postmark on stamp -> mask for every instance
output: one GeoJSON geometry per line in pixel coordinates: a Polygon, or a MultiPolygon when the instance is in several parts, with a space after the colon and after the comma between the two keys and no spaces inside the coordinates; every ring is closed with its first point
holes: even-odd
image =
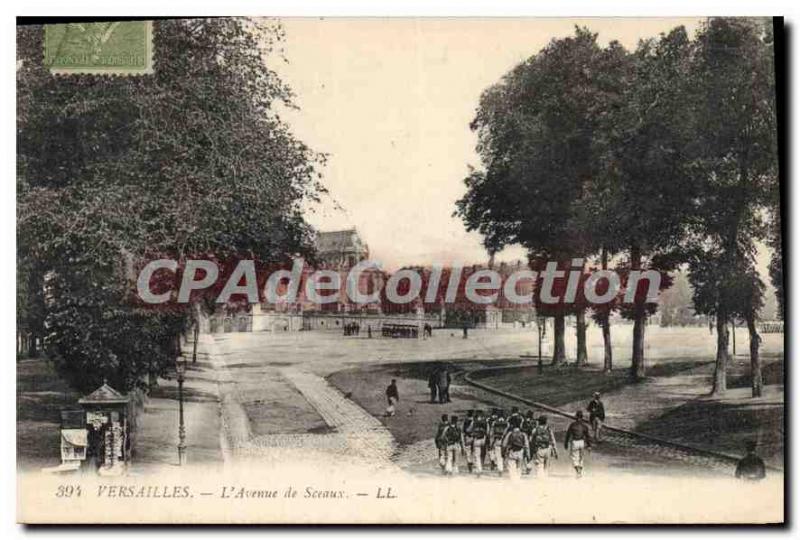
{"type": "Polygon", "coordinates": [[[65,75],[74,74],[135,75],[151,74],[153,68],[152,21],[110,21],[109,22],[75,23],[45,25],[44,48],[44,62],[53,74],[65,75]]]}

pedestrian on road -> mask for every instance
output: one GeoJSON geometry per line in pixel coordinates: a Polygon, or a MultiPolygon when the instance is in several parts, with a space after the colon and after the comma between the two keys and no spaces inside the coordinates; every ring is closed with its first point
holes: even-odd
{"type": "Polygon", "coordinates": [[[492,464],[492,468],[497,470],[501,475],[504,469],[503,451],[502,442],[509,427],[504,411],[498,411],[497,415],[491,425],[490,430],[489,441],[490,459],[492,464]]]}
{"type": "Polygon", "coordinates": [[[483,464],[486,453],[486,445],[488,433],[488,424],[483,412],[479,410],[475,414],[475,419],[472,425],[471,436],[471,443],[468,448],[469,454],[469,462],[471,463],[473,472],[480,476],[483,470],[483,464]]]}
{"type": "Polygon", "coordinates": [[[438,452],[438,458],[440,467],[444,472],[446,464],[446,456],[447,444],[444,437],[444,433],[449,424],[449,418],[447,414],[443,414],[438,425],[434,439],[435,445],[438,452]]]}
{"type": "Polygon", "coordinates": [[[764,462],[756,453],[756,443],[749,440],[746,446],[747,450],[747,454],[738,463],[735,472],[736,478],[747,481],[759,481],[764,479],[766,475],[764,462]]]}
{"type": "Polygon", "coordinates": [[[438,399],[439,391],[438,384],[439,374],[437,369],[431,369],[428,380],[428,386],[430,390],[430,399],[431,403],[436,403],[438,399]]]}
{"type": "Polygon", "coordinates": [[[367,330],[368,335],[368,339],[370,339],[372,338],[372,334],[371,325],[368,325],[367,330]]]}
{"type": "Polygon", "coordinates": [[[437,380],[439,396],[439,403],[447,403],[451,402],[449,394],[449,388],[451,381],[451,377],[449,372],[446,368],[442,368],[438,374],[438,380],[437,380]]]}
{"type": "Polygon", "coordinates": [[[530,451],[531,455],[526,463],[525,474],[529,474],[533,467],[533,458],[534,460],[536,450],[534,446],[533,434],[536,426],[536,419],[534,418],[534,414],[532,410],[528,409],[526,412],[522,422],[521,429],[527,436],[531,446],[530,451]]]}
{"type": "Polygon", "coordinates": [[[589,413],[589,422],[593,431],[593,438],[595,442],[600,442],[601,438],[601,433],[605,419],[605,410],[603,402],[600,399],[600,393],[594,391],[593,398],[587,406],[587,410],[589,413]]]}
{"type": "Polygon", "coordinates": [[[509,477],[513,480],[518,480],[525,465],[527,457],[530,455],[530,447],[528,438],[518,425],[510,427],[503,439],[502,445],[509,473],[509,477]]]}
{"type": "Polygon", "coordinates": [[[458,455],[459,449],[462,456],[466,457],[463,434],[458,424],[458,417],[454,414],[450,419],[450,423],[445,429],[443,437],[447,445],[446,450],[446,454],[445,473],[452,475],[458,473],[458,455]]]}
{"type": "Polygon", "coordinates": [[[532,436],[532,447],[533,461],[536,471],[536,477],[547,477],[549,473],[550,457],[558,458],[556,439],[552,429],[547,425],[548,420],[546,416],[542,415],[537,420],[537,425],[534,429],[532,436]]]}
{"type": "MultiPolygon", "coordinates": [[[[464,444],[466,449],[472,448],[473,438],[472,434],[474,422],[474,410],[469,409],[462,425],[462,431],[464,439],[464,444]]],[[[466,458],[468,470],[471,474],[473,470],[472,454],[471,452],[467,454],[466,458]]]]}
{"type": "Polygon", "coordinates": [[[580,479],[583,475],[585,453],[590,447],[590,429],[583,420],[583,412],[579,409],[575,415],[575,420],[568,427],[566,434],[564,446],[566,450],[569,450],[571,459],[576,472],[576,477],[580,479]]]}
{"type": "Polygon", "coordinates": [[[392,379],[390,384],[386,387],[386,394],[388,405],[386,409],[386,416],[394,416],[396,411],[396,405],[399,401],[399,394],[395,379],[392,379]]]}

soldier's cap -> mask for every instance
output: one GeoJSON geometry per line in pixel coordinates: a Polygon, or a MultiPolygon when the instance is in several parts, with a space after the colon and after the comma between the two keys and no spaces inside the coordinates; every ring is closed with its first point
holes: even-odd
{"type": "Polygon", "coordinates": [[[594,392],[593,397],[598,398],[596,397],[600,397],[600,393],[598,392],[594,392]]]}

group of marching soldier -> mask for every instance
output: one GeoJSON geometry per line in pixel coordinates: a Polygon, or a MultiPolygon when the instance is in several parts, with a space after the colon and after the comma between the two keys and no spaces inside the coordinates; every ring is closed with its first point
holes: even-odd
{"type": "MultiPolygon", "coordinates": [[[[494,409],[489,412],[469,410],[462,422],[457,416],[442,415],[435,438],[441,468],[447,474],[457,474],[459,454],[464,457],[470,473],[481,475],[485,467],[501,475],[507,470],[511,479],[534,473],[536,477],[548,476],[551,459],[558,459],[556,438],[546,415],[535,416],[530,409],[523,415],[516,406],[508,413],[500,409],[494,409]]],[[[583,411],[577,411],[575,419],[567,429],[564,447],[568,450],[577,478],[583,475],[585,453],[590,447],[593,440],[599,440],[605,414],[597,393],[589,405],[591,428],[583,419],[583,411]]]]}

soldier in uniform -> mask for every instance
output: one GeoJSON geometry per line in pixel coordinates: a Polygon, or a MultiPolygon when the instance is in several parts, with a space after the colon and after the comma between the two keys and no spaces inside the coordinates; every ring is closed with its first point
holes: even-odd
{"type": "MultiPolygon", "coordinates": [[[[463,435],[465,448],[470,449],[472,446],[472,432],[474,420],[474,410],[470,409],[468,411],[461,428],[463,435]]],[[[467,465],[469,472],[473,471],[472,453],[470,452],[466,456],[467,465]]]]}
{"type": "Polygon", "coordinates": [[[533,433],[536,426],[536,422],[533,411],[529,409],[523,418],[521,429],[526,435],[531,445],[531,458],[527,461],[525,469],[526,474],[530,472],[533,466],[533,462],[532,460],[535,454],[535,449],[533,446],[533,433]]]}
{"type": "Polygon", "coordinates": [[[511,408],[511,413],[508,418],[508,423],[511,428],[517,427],[521,428],[523,422],[523,418],[517,406],[511,408]]]}
{"type": "Polygon", "coordinates": [[[509,424],[509,429],[507,430],[502,442],[502,446],[505,456],[510,478],[514,480],[519,479],[526,462],[526,460],[530,453],[530,447],[528,437],[521,431],[520,427],[509,424]]]}
{"type": "Polygon", "coordinates": [[[449,419],[447,414],[443,414],[437,428],[434,440],[438,453],[438,458],[439,464],[443,471],[444,471],[446,463],[446,442],[443,437],[445,429],[449,424],[449,419]]]}
{"type": "Polygon", "coordinates": [[[503,411],[498,411],[497,416],[491,425],[489,437],[489,451],[493,469],[498,471],[501,475],[504,469],[503,452],[502,443],[509,425],[507,420],[503,411]]]}
{"type": "Polygon", "coordinates": [[[462,455],[466,455],[464,444],[463,434],[458,424],[458,416],[451,416],[449,424],[444,428],[443,437],[446,444],[446,450],[445,473],[452,475],[458,473],[458,450],[462,455]]]}
{"type": "Polygon", "coordinates": [[[591,435],[589,427],[583,420],[583,412],[579,409],[575,415],[575,420],[568,427],[566,434],[564,446],[570,452],[570,456],[578,478],[583,477],[584,461],[585,452],[590,448],[591,444],[590,439],[591,435]]]}
{"type": "Polygon", "coordinates": [[[765,464],[763,460],[756,455],[756,443],[750,440],[747,444],[747,455],[739,461],[736,468],[735,473],[736,478],[748,481],[758,481],[762,480],[766,477],[765,464]]]}
{"type": "Polygon", "coordinates": [[[549,472],[549,461],[551,457],[558,458],[556,439],[552,430],[547,424],[548,418],[542,414],[537,420],[537,424],[533,432],[531,439],[533,462],[536,468],[536,477],[546,477],[549,472]]]}
{"type": "Polygon", "coordinates": [[[483,463],[485,458],[487,438],[489,431],[487,419],[484,416],[483,412],[479,410],[475,415],[475,419],[472,425],[471,436],[471,444],[469,447],[470,456],[469,458],[472,465],[472,470],[481,476],[483,469],[483,463]]]}
{"type": "Polygon", "coordinates": [[[589,413],[589,422],[593,431],[593,439],[595,442],[599,442],[601,438],[601,432],[605,418],[605,412],[604,405],[600,399],[600,393],[594,391],[593,398],[587,406],[587,410],[589,413]]]}

